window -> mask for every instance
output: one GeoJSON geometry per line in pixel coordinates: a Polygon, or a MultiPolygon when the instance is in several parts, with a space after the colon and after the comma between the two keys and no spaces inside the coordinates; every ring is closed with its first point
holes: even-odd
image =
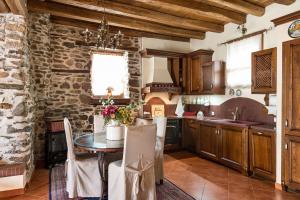
{"type": "Polygon", "coordinates": [[[128,83],[128,73],[127,54],[124,55],[108,53],[102,53],[100,54],[93,54],[92,59],[91,77],[92,85],[92,91],[93,95],[98,96],[102,96],[107,95],[107,89],[112,87],[112,95],[117,96],[121,98],[129,98],[128,83]]]}
{"type": "Polygon", "coordinates": [[[229,88],[243,87],[246,88],[251,86],[251,53],[257,51],[261,50],[262,46],[261,48],[262,35],[259,35],[244,39],[240,41],[234,42],[227,45],[227,56],[226,79],[226,86],[229,88]]]}

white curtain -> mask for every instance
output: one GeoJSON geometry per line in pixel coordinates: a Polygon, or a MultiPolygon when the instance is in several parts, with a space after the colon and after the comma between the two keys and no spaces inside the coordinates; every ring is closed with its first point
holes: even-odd
{"type": "Polygon", "coordinates": [[[261,44],[262,36],[261,34],[248,38],[244,39],[240,41],[234,42],[227,45],[227,56],[226,79],[226,87],[229,88],[236,88],[238,87],[243,88],[247,88],[251,86],[251,53],[262,49],[261,44]]]}

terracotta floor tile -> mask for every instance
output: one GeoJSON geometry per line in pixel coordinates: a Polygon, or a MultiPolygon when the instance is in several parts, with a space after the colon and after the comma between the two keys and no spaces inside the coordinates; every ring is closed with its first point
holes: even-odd
{"type": "MultiPolygon", "coordinates": [[[[164,167],[165,171],[165,177],[184,191],[195,198],[197,200],[300,200],[300,194],[288,193],[277,190],[274,189],[274,183],[268,181],[264,181],[247,177],[233,170],[213,162],[206,160],[187,152],[181,152],[166,154],[165,157],[164,167]]],[[[31,182],[25,194],[17,197],[9,198],[9,200],[44,200],[48,199],[48,189],[49,185],[48,169],[37,169],[34,174],[31,182]]]]}

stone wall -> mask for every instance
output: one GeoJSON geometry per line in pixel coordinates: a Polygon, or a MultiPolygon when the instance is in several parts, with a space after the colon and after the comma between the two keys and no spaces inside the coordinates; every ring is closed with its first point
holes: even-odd
{"type": "Polygon", "coordinates": [[[27,164],[27,177],[29,178],[33,169],[33,147],[32,143],[34,135],[35,109],[35,93],[33,85],[32,76],[33,71],[30,65],[30,51],[28,47],[27,32],[27,23],[24,17],[12,14],[0,14],[0,164],[11,163],[18,163],[22,162],[27,164]]]}
{"type": "MultiPolygon", "coordinates": [[[[49,15],[30,13],[30,28],[29,41],[31,41],[32,63],[34,70],[34,80],[38,98],[37,115],[39,119],[36,127],[35,150],[37,159],[43,159],[44,154],[45,126],[45,121],[48,120],[62,119],[65,115],[71,119],[72,127],[75,131],[92,131],[93,115],[98,108],[90,104],[91,96],[92,98],[90,75],[91,57],[90,52],[91,48],[83,45],[78,45],[83,38],[80,34],[84,29],[54,24],[49,21],[49,15]]],[[[129,90],[131,99],[140,99],[141,72],[141,59],[138,51],[128,51],[129,90]]],[[[139,49],[141,40],[138,38],[124,36],[123,46],[130,48],[134,47],[139,49]]]]}

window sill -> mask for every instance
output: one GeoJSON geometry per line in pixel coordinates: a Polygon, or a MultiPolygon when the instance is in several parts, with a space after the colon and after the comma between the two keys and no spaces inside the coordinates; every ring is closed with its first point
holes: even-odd
{"type": "MultiPolygon", "coordinates": [[[[131,100],[130,98],[113,98],[114,104],[115,105],[129,105],[131,100]]],[[[90,104],[93,105],[103,105],[100,103],[100,99],[104,98],[104,96],[92,96],[90,104]]]]}

